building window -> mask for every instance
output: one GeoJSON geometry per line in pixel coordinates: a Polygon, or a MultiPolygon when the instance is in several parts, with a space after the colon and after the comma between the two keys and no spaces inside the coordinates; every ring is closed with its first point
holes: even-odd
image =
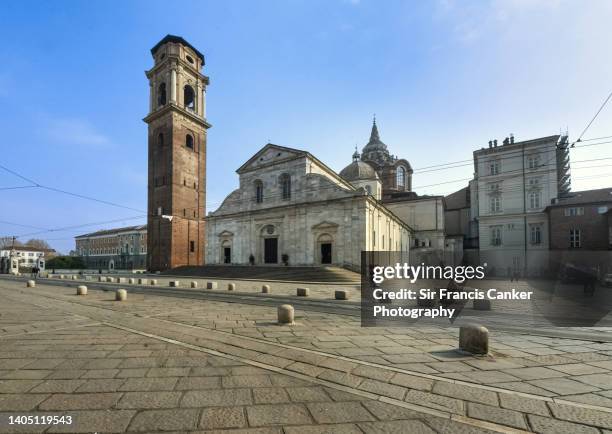
{"type": "Polygon", "coordinates": [[[257,203],[262,203],[263,201],[263,185],[262,181],[258,180],[256,181],[255,182],[255,198],[257,203]]]}
{"type": "Polygon", "coordinates": [[[580,248],[581,246],[581,230],[579,229],[570,229],[570,248],[580,248]]]}
{"type": "Polygon", "coordinates": [[[164,145],[164,137],[162,133],[161,132],[158,136],[158,146],[161,147],[164,145]]]}
{"type": "Polygon", "coordinates": [[[192,149],[193,151],[194,147],[194,142],[193,137],[191,134],[187,134],[185,139],[186,147],[192,149]]]}
{"type": "Polygon", "coordinates": [[[195,95],[194,91],[192,87],[188,85],[187,84],[184,88],[184,105],[187,110],[194,111],[195,109],[195,95]]]}
{"type": "Polygon", "coordinates": [[[194,241],[190,241],[190,252],[195,252],[195,243],[194,241]]]}
{"type": "Polygon", "coordinates": [[[599,214],[604,214],[608,211],[608,207],[606,206],[601,206],[597,208],[598,215],[599,214]]]}
{"type": "Polygon", "coordinates": [[[536,209],[541,207],[541,193],[539,192],[532,192],[530,193],[529,194],[529,200],[530,208],[532,209],[536,209]]]}
{"type": "Polygon", "coordinates": [[[162,106],[166,104],[166,85],[165,83],[161,83],[158,88],[158,106],[162,106]]]}
{"type": "Polygon", "coordinates": [[[493,196],[489,198],[490,202],[490,212],[493,213],[500,212],[501,210],[501,198],[498,196],[493,196]]]}
{"type": "Polygon", "coordinates": [[[584,215],[584,208],[582,207],[568,207],[570,208],[565,208],[564,213],[565,216],[579,216],[584,215]]]}
{"type": "Polygon", "coordinates": [[[283,200],[287,200],[291,198],[291,178],[289,174],[283,174],[280,178],[280,182],[282,193],[282,198],[283,200]]]}
{"type": "Polygon", "coordinates": [[[397,170],[396,176],[396,180],[397,188],[404,188],[405,186],[405,178],[406,172],[404,168],[402,167],[398,167],[397,170]]]}
{"type": "Polygon", "coordinates": [[[367,185],[366,184],[365,189],[367,193],[367,194],[371,195],[372,193],[372,191],[370,185],[367,185]]]}
{"type": "Polygon", "coordinates": [[[538,155],[531,155],[527,157],[527,165],[528,169],[536,169],[540,167],[540,159],[538,155]]]}
{"type": "Polygon", "coordinates": [[[500,168],[501,164],[500,160],[493,160],[489,161],[489,175],[498,175],[500,172],[500,168]]]}
{"type": "Polygon", "coordinates": [[[491,229],[491,245],[496,246],[500,246],[502,243],[502,227],[500,226],[492,226],[491,229]]]}
{"type": "Polygon", "coordinates": [[[530,225],[530,243],[536,245],[538,245],[542,243],[542,228],[541,224],[534,224],[530,225]]]}

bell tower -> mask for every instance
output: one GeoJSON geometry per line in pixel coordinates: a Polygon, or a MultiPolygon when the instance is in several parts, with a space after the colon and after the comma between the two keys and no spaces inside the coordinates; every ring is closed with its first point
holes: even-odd
{"type": "Polygon", "coordinates": [[[148,214],[147,225],[148,271],[161,271],[185,265],[203,265],[205,248],[206,151],[207,131],[211,126],[206,120],[206,89],[210,79],[201,72],[205,62],[203,54],[181,37],[167,35],[150,50],[155,64],[146,72],[150,90],[149,113],[144,119],[148,126],[148,214]]]}

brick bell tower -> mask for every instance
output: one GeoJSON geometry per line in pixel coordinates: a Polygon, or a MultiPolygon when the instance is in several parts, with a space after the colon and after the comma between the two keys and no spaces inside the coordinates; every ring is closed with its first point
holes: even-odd
{"type": "Polygon", "coordinates": [[[206,121],[205,98],[209,78],[201,73],[205,62],[203,54],[179,36],[167,35],[151,49],[155,65],[146,73],[150,87],[149,114],[143,119],[148,125],[148,223],[147,228],[148,246],[148,271],[161,271],[185,265],[204,265],[205,244],[206,152],[207,129],[212,126],[206,121]]]}

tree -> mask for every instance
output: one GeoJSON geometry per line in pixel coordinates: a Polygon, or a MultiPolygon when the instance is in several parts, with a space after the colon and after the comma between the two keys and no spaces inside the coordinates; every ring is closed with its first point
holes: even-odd
{"type": "Polygon", "coordinates": [[[51,249],[50,245],[44,240],[40,239],[29,239],[25,244],[25,245],[33,247],[40,249],[51,249]]]}
{"type": "Polygon", "coordinates": [[[21,244],[16,238],[13,245],[13,237],[9,236],[3,236],[1,237],[0,238],[0,248],[3,249],[10,248],[14,245],[15,246],[21,246],[21,244]]]}
{"type": "Polygon", "coordinates": [[[86,268],[83,259],[79,257],[63,256],[59,256],[49,259],[46,263],[46,269],[82,269],[86,268]]]}

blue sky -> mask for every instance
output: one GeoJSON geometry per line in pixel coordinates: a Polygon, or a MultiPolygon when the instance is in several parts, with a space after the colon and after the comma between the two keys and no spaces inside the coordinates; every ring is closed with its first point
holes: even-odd
{"type": "MultiPolygon", "coordinates": [[[[355,146],[367,143],[372,116],[376,112],[381,136],[393,153],[410,161],[414,169],[413,185],[419,194],[446,194],[461,188],[467,182],[439,183],[472,177],[471,165],[420,175],[417,169],[436,164],[471,159],[472,151],[514,132],[518,141],[568,131],[571,139],[578,136],[612,88],[612,57],[610,53],[612,2],[504,0],[494,1],[328,1],[221,1],[217,2],[107,1],[2,2],[0,6],[0,59],[0,125],[3,129],[0,163],[45,185],[125,205],[135,210],[113,207],[42,189],[1,190],[28,183],[0,170],[0,234],[17,235],[77,225],[88,226],[37,234],[65,253],[73,247],[73,235],[98,229],[145,222],[138,210],[146,210],[146,125],[142,120],[148,109],[148,86],[144,73],[151,65],[150,48],[168,33],[183,36],[206,55],[205,73],[211,77],[206,115],[213,125],[208,138],[208,210],[213,210],[237,184],[236,169],[267,142],[306,149],[338,171],[348,163],[355,146]]],[[[574,190],[612,186],[612,143],[572,150],[574,190]],[[611,160],[581,162],[610,156],[611,160]]],[[[608,105],[584,137],[612,136],[612,104],[608,105]]]]}

